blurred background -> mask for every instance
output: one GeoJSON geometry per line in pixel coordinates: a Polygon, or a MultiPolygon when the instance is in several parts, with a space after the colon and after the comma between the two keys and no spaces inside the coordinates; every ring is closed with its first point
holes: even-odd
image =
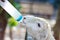
{"type": "MultiPolygon", "coordinates": [[[[59,28],[60,24],[60,0],[8,0],[18,11],[22,13],[22,15],[33,15],[37,17],[41,17],[47,19],[47,20],[50,24],[52,29],[54,32],[54,36],[56,40],[60,40],[60,26],[59,28]]],[[[22,26],[22,25],[17,23],[5,10],[0,7],[0,40],[25,40],[26,32],[26,28],[22,26]]],[[[28,40],[32,40],[31,36],[30,38],[29,36],[30,39],[28,40]]]]}

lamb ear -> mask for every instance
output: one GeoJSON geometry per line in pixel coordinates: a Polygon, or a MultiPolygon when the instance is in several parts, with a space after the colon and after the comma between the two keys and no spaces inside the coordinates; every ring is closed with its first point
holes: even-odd
{"type": "Polygon", "coordinates": [[[38,27],[41,27],[40,23],[37,23],[38,27]]]}

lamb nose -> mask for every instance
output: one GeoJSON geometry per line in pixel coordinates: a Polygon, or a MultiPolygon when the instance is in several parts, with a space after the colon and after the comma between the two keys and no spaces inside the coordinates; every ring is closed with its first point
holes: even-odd
{"type": "Polygon", "coordinates": [[[26,19],[25,16],[24,19],[26,19]]]}

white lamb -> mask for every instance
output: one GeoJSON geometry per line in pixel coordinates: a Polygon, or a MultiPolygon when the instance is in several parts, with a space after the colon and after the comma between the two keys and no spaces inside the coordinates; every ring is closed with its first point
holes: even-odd
{"type": "Polygon", "coordinates": [[[29,15],[26,16],[25,15],[22,23],[25,27],[26,26],[28,34],[32,36],[33,40],[55,40],[51,30],[51,28],[49,24],[46,20],[42,18],[29,15]]]}

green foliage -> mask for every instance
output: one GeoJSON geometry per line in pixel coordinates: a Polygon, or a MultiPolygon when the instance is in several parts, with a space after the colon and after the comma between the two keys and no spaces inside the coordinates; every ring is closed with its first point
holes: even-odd
{"type": "Polygon", "coordinates": [[[9,0],[9,1],[18,11],[21,10],[22,6],[21,7],[20,3],[14,2],[14,0],[9,0]]]}
{"type": "Polygon", "coordinates": [[[9,18],[8,23],[10,27],[16,26],[18,23],[14,18],[9,18]]]}
{"type": "Polygon", "coordinates": [[[17,10],[21,10],[22,6],[21,7],[20,3],[18,3],[14,2],[13,5],[17,10]]]}

